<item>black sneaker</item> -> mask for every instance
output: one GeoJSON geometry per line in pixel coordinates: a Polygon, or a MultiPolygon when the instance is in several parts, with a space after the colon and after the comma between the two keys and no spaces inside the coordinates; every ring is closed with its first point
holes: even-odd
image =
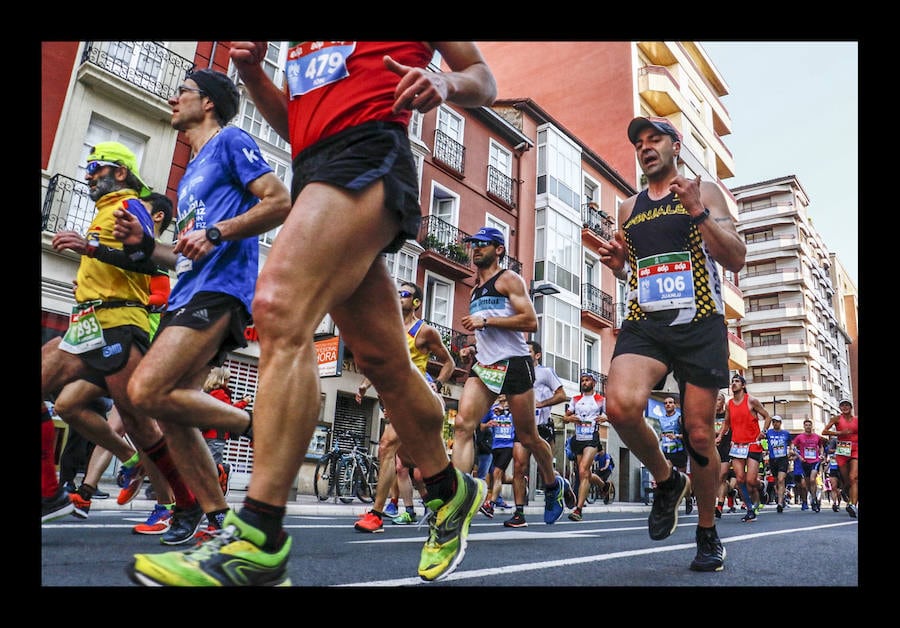
{"type": "Polygon", "coordinates": [[[97,488],[91,499],[99,499],[97,500],[108,499],[110,496],[110,494],[99,488],[97,488]]]}
{"type": "Polygon", "coordinates": [[[693,498],[689,495],[685,500],[685,514],[688,515],[692,513],[694,508],[693,502],[693,498]]]}
{"type": "Polygon", "coordinates": [[[835,503],[832,503],[832,511],[836,513],[839,512],[840,508],[839,504],[835,503]]]}
{"type": "Polygon", "coordinates": [[[667,481],[657,485],[654,494],[654,499],[648,519],[649,537],[654,540],[661,540],[670,536],[677,526],[678,518],[678,509],[682,501],[691,489],[691,483],[689,477],[683,473],[673,468],[671,482],[667,481]]]}
{"type": "Polygon", "coordinates": [[[69,515],[74,512],[74,505],[70,498],[70,494],[61,486],[52,498],[42,498],[42,517],[41,522],[43,523],[55,520],[69,515]]]}
{"type": "Polygon", "coordinates": [[[720,519],[722,516],[722,507],[717,505],[714,510],[715,518],[720,519]]]}
{"type": "Polygon", "coordinates": [[[182,544],[192,540],[200,525],[204,517],[204,512],[198,503],[192,510],[184,510],[176,505],[173,511],[170,528],[161,536],[160,543],[167,545],[173,545],[182,544]]]}
{"type": "Polygon", "coordinates": [[[527,527],[527,523],[525,517],[523,513],[514,513],[512,517],[504,522],[504,526],[507,527],[514,528],[527,527]]]}
{"type": "Polygon", "coordinates": [[[777,504],[776,509],[777,513],[783,513],[784,508],[782,504],[777,504]]]}
{"type": "Polygon", "coordinates": [[[757,517],[756,513],[752,510],[751,510],[741,518],[741,521],[746,523],[747,522],[751,522],[756,521],[757,517]]]}
{"type": "Polygon", "coordinates": [[[707,529],[702,529],[698,527],[696,531],[696,536],[697,552],[695,557],[690,566],[690,570],[707,572],[716,571],[721,571],[724,566],[724,560],[726,556],[726,551],[718,536],[715,528],[707,529]]]}

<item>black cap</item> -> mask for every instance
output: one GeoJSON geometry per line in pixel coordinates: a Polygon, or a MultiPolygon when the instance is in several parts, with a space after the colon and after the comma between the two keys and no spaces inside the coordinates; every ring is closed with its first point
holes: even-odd
{"type": "Polygon", "coordinates": [[[736,379],[740,380],[742,384],[746,386],[746,382],[745,378],[741,375],[737,373],[735,373],[731,378],[732,380],[736,379]]]}
{"type": "Polygon", "coordinates": [[[629,139],[632,144],[636,143],[639,134],[641,130],[647,127],[652,127],[659,132],[670,136],[675,141],[682,141],[681,135],[675,127],[670,123],[668,119],[660,117],[636,117],[628,124],[627,134],[629,139]]]}
{"type": "Polygon", "coordinates": [[[185,77],[194,81],[198,86],[213,102],[220,121],[223,125],[227,124],[237,113],[239,107],[240,97],[237,87],[228,76],[220,72],[209,69],[201,69],[188,72],[185,77]]]}

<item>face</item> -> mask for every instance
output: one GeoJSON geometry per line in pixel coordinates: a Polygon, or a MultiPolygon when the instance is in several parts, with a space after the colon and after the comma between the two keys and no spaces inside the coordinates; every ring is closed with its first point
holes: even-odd
{"type": "Polygon", "coordinates": [[[119,169],[115,166],[101,166],[92,174],[86,174],[85,177],[89,187],[89,195],[92,200],[96,201],[109,193],[117,190],[120,186],[115,177],[115,173],[119,169]]]}
{"type": "Polygon", "coordinates": [[[400,299],[401,307],[402,311],[411,311],[414,309],[413,302],[415,298],[413,289],[409,286],[401,285],[398,291],[398,295],[400,299]]]}
{"type": "Polygon", "coordinates": [[[651,180],[664,176],[668,176],[675,169],[676,143],[680,147],[680,142],[675,142],[670,135],[661,133],[651,126],[647,126],[638,134],[638,138],[634,145],[635,152],[643,172],[651,180]]]}
{"type": "Polygon", "coordinates": [[[731,389],[733,393],[743,390],[744,386],[740,379],[734,378],[731,382],[731,389]]]}
{"type": "Polygon", "coordinates": [[[595,386],[595,382],[593,378],[589,376],[582,376],[580,380],[581,392],[587,392],[593,390],[594,386],[595,386]]]}
{"type": "Polygon", "coordinates": [[[840,410],[842,414],[848,415],[851,413],[852,409],[852,405],[848,403],[844,403],[839,405],[840,410]]]}
{"type": "Polygon", "coordinates": [[[534,346],[529,344],[529,351],[534,364],[537,365],[539,362],[539,354],[535,353],[534,346]]]}
{"type": "Polygon", "coordinates": [[[206,115],[203,106],[207,98],[192,79],[185,79],[168,101],[172,109],[171,126],[177,130],[184,130],[189,129],[203,121],[206,115]]]}
{"type": "Polygon", "coordinates": [[[724,409],[726,401],[724,394],[719,393],[717,397],[716,406],[717,411],[721,411],[724,409]]]}
{"type": "Polygon", "coordinates": [[[804,427],[805,432],[810,433],[812,430],[812,422],[810,421],[805,421],[803,425],[804,427]]]}
{"type": "Polygon", "coordinates": [[[497,249],[499,245],[492,242],[476,241],[471,241],[473,263],[479,268],[487,268],[491,266],[497,258],[497,249]]]}
{"type": "Polygon", "coordinates": [[[664,402],[666,413],[669,415],[673,414],[676,409],[676,405],[673,398],[665,398],[664,402]]]}
{"type": "Polygon", "coordinates": [[[772,424],[773,429],[778,430],[780,430],[782,425],[782,422],[780,421],[773,421],[772,424]]]}

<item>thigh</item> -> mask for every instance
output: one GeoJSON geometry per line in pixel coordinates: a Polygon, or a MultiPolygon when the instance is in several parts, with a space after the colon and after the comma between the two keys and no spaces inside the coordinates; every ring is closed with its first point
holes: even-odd
{"type": "Polygon", "coordinates": [[[230,325],[230,314],[225,314],[204,329],[197,329],[175,325],[168,326],[158,332],[148,352],[141,360],[134,373],[135,385],[145,390],[151,390],[166,394],[177,388],[199,388],[209,371],[211,362],[219,352],[220,341],[230,325]]]}

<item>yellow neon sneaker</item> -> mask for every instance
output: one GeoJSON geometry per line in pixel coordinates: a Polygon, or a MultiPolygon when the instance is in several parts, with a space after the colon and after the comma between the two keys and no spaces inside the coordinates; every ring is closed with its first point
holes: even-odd
{"type": "Polygon", "coordinates": [[[286,568],[291,546],[290,536],[279,551],[271,554],[260,549],[266,539],[262,532],[242,520],[230,509],[225,518],[223,528],[213,533],[190,549],[153,555],[136,553],[134,563],[127,567],[126,571],[133,582],[145,586],[292,586],[286,568]]]}
{"type": "Polygon", "coordinates": [[[483,480],[473,478],[454,469],[457,476],[457,490],[453,498],[446,503],[439,499],[435,499],[426,503],[428,510],[429,537],[422,551],[418,572],[422,579],[428,581],[440,580],[454,571],[464,558],[470,522],[484,501],[487,493],[487,485],[483,480]]]}

